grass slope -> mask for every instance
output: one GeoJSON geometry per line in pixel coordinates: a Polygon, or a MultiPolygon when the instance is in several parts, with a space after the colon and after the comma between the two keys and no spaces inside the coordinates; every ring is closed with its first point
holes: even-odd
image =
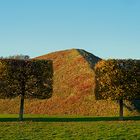
{"type": "MultiPolygon", "coordinates": [[[[98,116],[110,116],[114,115],[114,116],[118,115],[119,108],[118,107],[118,103],[113,101],[96,101],[94,95],[94,84],[95,86],[94,69],[93,71],[94,66],[100,59],[92,54],[80,49],[71,49],[73,50],[68,50],[56,52],[41,56],[36,58],[37,59],[48,59],[53,60],[54,74],[54,90],[52,98],[48,100],[26,100],[25,103],[25,113],[40,114],[60,115],[65,114],[91,115],[98,116]]],[[[18,113],[18,104],[19,102],[18,97],[17,99],[11,100],[0,100],[0,113],[18,113]]],[[[138,111],[134,109],[134,105],[126,102],[125,105],[125,115],[139,115],[138,111]]]]}

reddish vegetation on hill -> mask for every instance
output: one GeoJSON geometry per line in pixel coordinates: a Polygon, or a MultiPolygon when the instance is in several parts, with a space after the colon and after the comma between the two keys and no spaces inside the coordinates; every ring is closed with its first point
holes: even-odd
{"type": "Polygon", "coordinates": [[[53,60],[54,72],[54,92],[53,96],[58,96],[62,98],[70,97],[75,96],[81,94],[86,95],[87,93],[91,93],[93,92],[94,82],[94,74],[93,69],[94,67],[90,65],[91,63],[94,64],[99,60],[101,59],[83,50],[74,49],[72,50],[62,51],[53,53],[46,55],[41,56],[36,58],[37,59],[48,59],[53,60]]]}

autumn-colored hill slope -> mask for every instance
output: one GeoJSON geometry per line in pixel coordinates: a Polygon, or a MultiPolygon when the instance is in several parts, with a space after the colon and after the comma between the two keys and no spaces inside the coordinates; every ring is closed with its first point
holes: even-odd
{"type": "MultiPolygon", "coordinates": [[[[34,59],[48,59],[53,60],[54,74],[54,86],[53,84],[54,89],[52,98],[48,100],[26,100],[25,103],[25,113],[43,114],[60,115],[68,114],[71,115],[84,115],[105,116],[118,115],[118,103],[114,101],[106,101],[102,100],[100,101],[96,101],[94,95],[94,86],[95,84],[94,65],[101,59],[84,50],[78,49],[72,49],[70,50],[60,51],[52,53],[37,57],[37,58],[34,59]]],[[[15,100],[4,100],[6,101],[1,100],[0,102],[0,106],[5,106],[0,109],[0,113],[18,113],[18,99],[13,99],[15,100]]],[[[125,110],[125,115],[133,114],[137,114],[137,110],[136,110],[132,112],[130,111],[133,110],[134,105],[131,106],[130,104],[126,102],[124,112],[125,110]]]]}
{"type": "Polygon", "coordinates": [[[62,98],[66,100],[67,99],[75,97],[73,96],[78,96],[79,94],[85,96],[86,94],[93,93],[94,81],[94,71],[93,73],[94,64],[95,64],[101,59],[83,50],[77,49],[73,49],[71,50],[61,51],[38,57],[35,59],[48,59],[53,60],[54,70],[54,91],[53,96],[62,98]]]}

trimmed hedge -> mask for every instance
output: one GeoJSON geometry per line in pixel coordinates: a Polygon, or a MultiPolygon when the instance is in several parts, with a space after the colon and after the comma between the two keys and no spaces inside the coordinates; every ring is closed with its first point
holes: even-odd
{"type": "Polygon", "coordinates": [[[50,60],[23,60],[7,59],[3,59],[1,60],[0,61],[0,98],[12,98],[20,95],[22,92],[23,84],[25,87],[25,97],[28,98],[47,98],[51,97],[51,95],[53,88],[52,86],[53,82],[53,72],[52,61],[50,60]]]}
{"type": "Polygon", "coordinates": [[[102,99],[121,100],[119,99],[128,100],[140,99],[140,60],[119,60],[111,59],[109,60],[105,60],[99,61],[96,65],[95,69],[96,75],[96,82],[95,95],[98,100],[102,99]]]}

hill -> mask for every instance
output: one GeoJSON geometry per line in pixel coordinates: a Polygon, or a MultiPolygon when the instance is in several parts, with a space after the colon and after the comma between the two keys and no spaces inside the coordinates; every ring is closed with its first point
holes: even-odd
{"type": "Polygon", "coordinates": [[[53,96],[62,98],[64,99],[79,95],[80,94],[85,95],[88,93],[89,93],[93,92],[94,82],[94,73],[93,71],[94,65],[101,59],[83,50],[77,49],[73,49],[71,50],[61,51],[52,53],[47,55],[45,55],[35,58],[36,59],[49,59],[53,61],[54,73],[54,92],[53,96]]]}
{"type": "MultiPolygon", "coordinates": [[[[75,114],[84,115],[105,116],[118,115],[118,103],[115,101],[106,101],[102,100],[100,101],[96,101],[94,97],[94,89],[95,81],[94,66],[100,59],[100,58],[84,50],[78,49],[70,49],[72,50],[68,50],[60,51],[52,53],[37,57],[37,58],[34,59],[48,59],[53,60],[54,76],[54,83],[53,85],[54,89],[52,98],[48,100],[26,100],[25,103],[25,113],[41,114],[62,115],[62,114],[77,115],[75,114]]],[[[13,99],[15,100],[1,100],[0,105],[0,106],[4,106],[6,107],[0,109],[0,113],[18,113],[18,99],[13,99]]],[[[124,107],[125,105],[125,115],[136,114],[138,114],[136,109],[135,111],[134,108],[135,107],[133,103],[125,102],[124,107]]]]}

